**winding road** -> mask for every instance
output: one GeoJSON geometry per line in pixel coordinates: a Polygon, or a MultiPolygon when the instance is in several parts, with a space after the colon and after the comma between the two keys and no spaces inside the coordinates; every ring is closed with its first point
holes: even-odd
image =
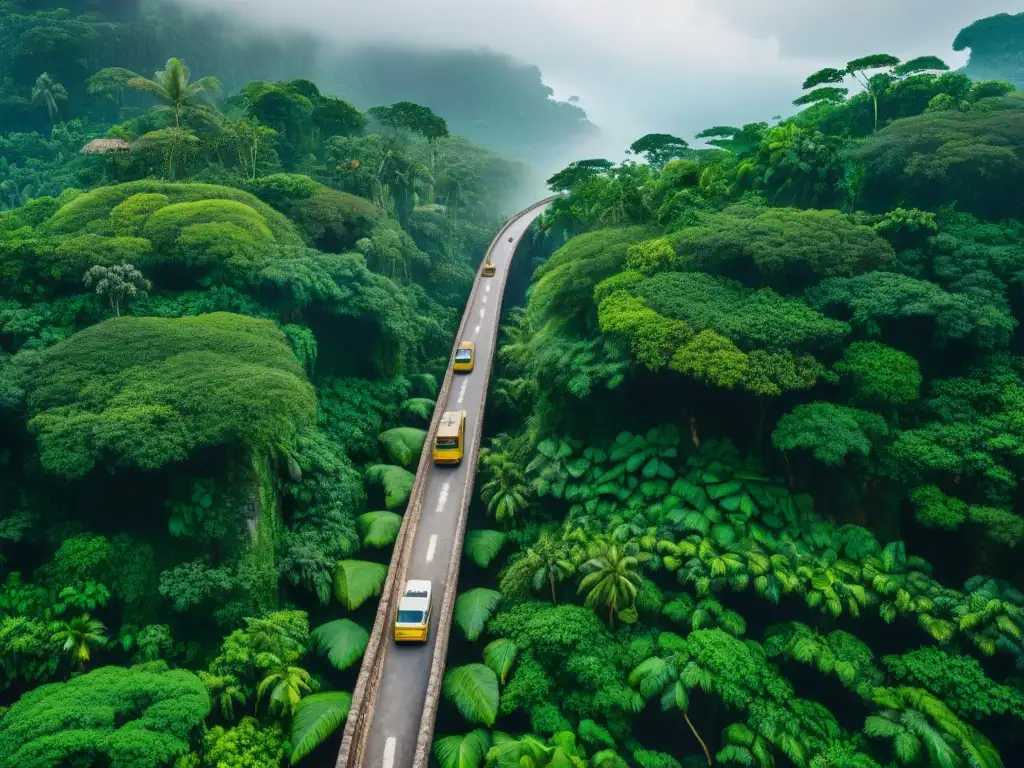
{"type": "MultiPolygon", "coordinates": [[[[466,451],[462,463],[456,467],[435,466],[432,461],[421,462],[419,469],[423,488],[418,514],[410,517],[411,546],[405,545],[406,555],[392,559],[389,597],[383,595],[374,629],[374,637],[364,659],[356,689],[365,689],[365,695],[355,695],[336,768],[425,768],[429,753],[441,677],[443,673],[466,516],[473,486],[487,387],[494,350],[505,278],[519,240],[551,199],[533,205],[510,220],[491,244],[489,255],[496,268],[495,277],[482,278],[480,270],[463,319],[462,339],[476,343],[474,370],[468,374],[454,374],[439,396],[434,421],[444,411],[466,410],[466,451]],[[433,602],[428,641],[422,645],[396,645],[393,639],[394,608],[406,579],[427,579],[433,583],[433,602]]],[[[432,451],[429,441],[424,447],[425,454],[432,451]]],[[[419,502],[414,496],[408,509],[419,502]]]]}

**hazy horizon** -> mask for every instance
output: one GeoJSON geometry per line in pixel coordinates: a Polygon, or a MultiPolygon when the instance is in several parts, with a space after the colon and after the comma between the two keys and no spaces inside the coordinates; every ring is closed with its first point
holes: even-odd
{"type": "Polygon", "coordinates": [[[976,19],[997,13],[1022,11],[1020,4],[1003,0],[977,0],[969,5],[955,0],[865,0],[857,5],[826,8],[819,0],[633,0],[628,9],[614,0],[524,0],[494,6],[466,0],[437,0],[429,4],[404,0],[383,0],[369,5],[319,0],[177,0],[203,10],[227,11],[244,7],[244,21],[261,27],[304,30],[342,46],[385,45],[444,50],[487,48],[538,67],[559,101],[578,95],[580,105],[603,133],[599,144],[579,149],[618,157],[631,140],[647,132],[663,131],[689,138],[710,125],[747,123],[793,113],[801,82],[811,71],[869,53],[888,52],[905,59],[924,54],[939,55],[954,69],[964,65],[968,54],[951,51],[956,32],[976,19]]]}

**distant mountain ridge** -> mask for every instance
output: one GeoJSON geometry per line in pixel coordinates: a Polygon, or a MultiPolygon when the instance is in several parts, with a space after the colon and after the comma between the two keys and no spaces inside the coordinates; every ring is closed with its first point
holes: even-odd
{"type": "Polygon", "coordinates": [[[961,72],[975,80],[999,79],[1011,82],[1019,89],[1024,89],[1024,13],[1012,15],[1004,13],[978,20],[961,30],[955,39],[953,46],[956,51],[970,50],[970,59],[961,72]]]}
{"type": "Polygon", "coordinates": [[[445,117],[454,131],[491,150],[506,153],[518,159],[538,159],[563,147],[596,136],[600,130],[587,119],[586,111],[574,104],[552,99],[552,89],[545,85],[539,68],[519,62],[504,54],[485,49],[438,51],[400,49],[396,47],[377,46],[356,49],[337,56],[327,54],[327,70],[317,78],[325,89],[350,101],[357,107],[364,108],[378,104],[406,100],[424,104],[445,117]]]}
{"type": "Polygon", "coordinates": [[[28,101],[32,86],[41,71],[49,72],[68,89],[70,104],[84,100],[86,75],[102,67],[121,67],[150,75],[172,55],[183,59],[196,77],[212,75],[233,91],[253,80],[311,79],[325,92],[345,98],[361,109],[406,100],[426,105],[445,118],[451,130],[488,149],[529,164],[542,171],[581,151],[581,145],[601,133],[578,105],[555,100],[539,69],[492,50],[419,50],[387,45],[350,47],[308,32],[257,27],[234,9],[198,10],[177,0],[0,0],[0,94],[0,131],[6,118],[22,122],[37,111],[28,101]],[[75,56],[58,55],[70,45],[75,56]]]}

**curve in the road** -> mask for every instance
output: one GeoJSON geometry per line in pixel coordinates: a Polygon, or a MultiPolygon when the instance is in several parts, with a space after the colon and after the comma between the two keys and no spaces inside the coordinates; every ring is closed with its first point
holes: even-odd
{"type": "Polygon", "coordinates": [[[423,768],[427,765],[448,644],[468,509],[471,498],[487,391],[499,327],[501,302],[511,259],[522,236],[554,197],[538,202],[510,219],[492,242],[478,271],[456,338],[417,471],[417,475],[395,547],[371,636],[361,667],[335,768],[423,768]],[[427,643],[421,646],[396,646],[392,631],[398,600],[407,578],[430,579],[436,600],[427,643]],[[430,458],[440,416],[447,410],[466,410],[465,454],[462,463],[455,467],[436,467],[430,458]],[[453,378],[452,363],[456,346],[464,338],[476,342],[474,371],[453,378]],[[497,266],[494,277],[482,278],[482,269],[488,258],[497,266]]]}

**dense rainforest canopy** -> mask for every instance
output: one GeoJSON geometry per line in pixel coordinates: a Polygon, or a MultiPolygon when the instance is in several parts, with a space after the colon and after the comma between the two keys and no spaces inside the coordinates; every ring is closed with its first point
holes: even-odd
{"type": "MultiPolygon", "coordinates": [[[[1024,100],[1005,61],[978,78],[970,67],[1013,46],[1007,22],[998,16],[965,29],[956,45],[973,49],[966,75],[935,59],[873,55],[812,74],[793,91],[801,111],[776,125],[712,126],[696,137],[712,148],[654,132],[636,140],[625,163],[583,158],[549,179],[557,199],[514,261],[489,406],[433,756],[440,768],[678,768],[717,763],[814,768],[1013,766],[1024,734],[1024,604],[1014,552],[1021,541],[1022,384],[1024,100]]],[[[548,100],[537,73],[492,56],[378,51],[359,61],[358,93],[314,79],[316,47],[296,38],[232,36],[224,22],[152,10],[133,0],[0,1],[0,766],[260,767],[332,763],[455,331],[482,253],[521,189],[525,167],[484,149],[587,134],[581,109],[548,100]],[[492,83],[500,74],[508,113],[497,111],[492,83]]]]}
{"type": "MultiPolygon", "coordinates": [[[[258,28],[234,4],[179,3],[174,0],[1,0],[0,9],[0,134],[22,131],[31,125],[48,134],[46,113],[33,106],[31,94],[37,75],[46,72],[72,97],[63,103],[63,117],[116,121],[119,107],[149,105],[120,88],[116,70],[93,80],[88,79],[106,66],[148,74],[161,62],[174,55],[186,61],[197,76],[215,75],[230,93],[240,90],[252,81],[310,80],[361,109],[405,101],[425,105],[444,116],[453,132],[485,148],[545,168],[564,159],[578,143],[600,133],[579,105],[551,98],[552,90],[543,83],[539,70],[488,50],[442,51],[396,46],[339,45],[332,39],[289,30],[258,28]],[[87,92],[110,98],[85,99],[87,92]]],[[[38,148],[32,157],[50,158],[38,148]]]]}
{"type": "Polygon", "coordinates": [[[88,765],[210,767],[332,762],[382,583],[455,329],[483,252],[522,187],[525,169],[453,133],[443,114],[400,99],[361,110],[304,79],[256,79],[246,59],[223,81],[208,59],[200,76],[180,58],[153,55],[167,46],[167,17],[140,16],[136,3],[0,4],[0,496],[0,766],[88,765]]]}
{"type": "MultiPolygon", "coordinates": [[[[710,148],[693,149],[683,137],[649,133],[631,145],[628,160],[580,159],[550,178],[550,189],[567,193],[547,210],[531,249],[538,266],[523,299],[504,325],[467,548],[434,753],[442,768],[506,765],[689,767],[717,764],[819,768],[910,766],[996,768],[1019,761],[1024,710],[1024,576],[1014,554],[1024,538],[1021,510],[1022,305],[1024,101],[1006,67],[974,80],[932,56],[909,60],[878,53],[814,73],[794,89],[800,112],[782,122],[712,127],[696,136],[710,148]]],[[[1008,21],[998,16],[963,31],[956,46],[973,48],[971,72],[997,43],[1019,60],[1008,21]]]]}

